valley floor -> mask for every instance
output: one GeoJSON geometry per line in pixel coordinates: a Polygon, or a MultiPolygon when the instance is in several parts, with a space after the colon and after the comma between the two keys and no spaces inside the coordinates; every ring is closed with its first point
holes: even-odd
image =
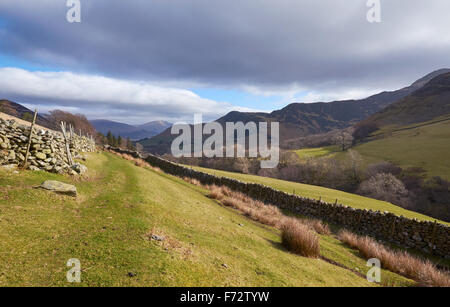
{"type": "MultiPolygon", "coordinates": [[[[43,172],[21,171],[19,175],[0,170],[0,286],[375,286],[354,272],[367,273],[366,261],[358,256],[358,252],[347,247],[331,236],[321,236],[321,255],[350,269],[342,268],[322,260],[305,258],[289,253],[282,247],[278,230],[253,222],[236,211],[225,207],[206,197],[206,191],[171,176],[139,167],[110,153],[90,154],[86,163],[89,168],[89,177],[82,181],[43,172]],[[33,188],[49,178],[75,184],[80,193],[76,199],[33,188]],[[82,270],[80,284],[71,284],[66,281],[67,261],[71,258],[79,258],[82,270]],[[150,240],[151,234],[165,237],[164,241],[150,240]]],[[[387,271],[382,271],[382,281],[383,285],[406,286],[414,285],[412,281],[387,271]]]]}

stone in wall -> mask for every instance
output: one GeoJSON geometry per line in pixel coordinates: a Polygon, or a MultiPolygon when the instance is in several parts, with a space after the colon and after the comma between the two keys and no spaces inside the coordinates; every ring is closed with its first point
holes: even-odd
{"type": "MultiPolygon", "coordinates": [[[[76,173],[68,163],[65,141],[62,133],[50,130],[33,129],[31,141],[30,152],[28,159],[29,169],[36,170],[41,170],[61,174],[65,173],[74,174],[76,173]]],[[[20,165],[24,163],[31,127],[17,124],[14,120],[6,120],[0,119],[0,165],[9,165],[11,164],[20,165]]],[[[82,152],[90,152],[95,151],[95,144],[88,138],[75,135],[70,143],[70,150],[73,157],[81,157],[82,152]]]]}

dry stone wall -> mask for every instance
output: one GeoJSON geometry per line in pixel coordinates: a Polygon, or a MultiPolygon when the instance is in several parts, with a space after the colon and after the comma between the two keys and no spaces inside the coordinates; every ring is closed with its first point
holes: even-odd
{"type": "MultiPolygon", "coordinates": [[[[67,156],[66,145],[64,137],[62,133],[56,131],[33,128],[30,151],[28,159],[30,169],[35,170],[43,170],[56,173],[72,173],[77,170],[78,165],[74,167],[70,165],[67,156]]],[[[22,125],[13,120],[8,120],[0,119],[0,165],[20,165],[24,162],[30,134],[30,126],[22,125]]],[[[95,144],[90,138],[74,135],[69,142],[69,146],[72,156],[80,158],[83,152],[88,152],[95,151],[95,144]]]]}
{"type": "Polygon", "coordinates": [[[260,184],[248,183],[225,177],[218,177],[182,166],[152,155],[145,157],[136,152],[114,148],[114,151],[131,155],[137,158],[143,158],[152,165],[159,168],[165,172],[182,178],[187,177],[199,180],[202,184],[226,186],[233,190],[244,193],[252,198],[275,205],[280,208],[306,216],[317,218],[342,226],[356,232],[390,242],[402,247],[418,249],[426,253],[434,254],[446,258],[450,258],[450,227],[440,223],[435,222],[421,221],[400,216],[387,212],[357,209],[340,204],[329,203],[283,192],[260,184]]]}

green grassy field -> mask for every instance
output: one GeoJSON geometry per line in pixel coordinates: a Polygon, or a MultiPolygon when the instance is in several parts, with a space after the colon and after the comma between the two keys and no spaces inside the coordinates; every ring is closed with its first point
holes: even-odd
{"type": "MultiPolygon", "coordinates": [[[[407,210],[387,202],[377,200],[353,194],[331,189],[288,181],[253,175],[236,173],[197,167],[192,168],[215,175],[237,179],[242,181],[262,184],[287,193],[294,193],[301,196],[316,199],[321,199],[325,201],[334,203],[337,199],[339,203],[359,209],[367,209],[383,211],[387,211],[400,216],[401,215],[411,218],[416,218],[420,220],[434,221],[435,219],[422,214],[407,210]]],[[[450,224],[439,220],[438,222],[449,225],[450,224]]]]}
{"type": "MultiPolygon", "coordinates": [[[[111,154],[90,154],[86,163],[89,168],[88,178],[82,181],[63,176],[39,172],[24,171],[19,174],[0,172],[0,286],[375,286],[353,272],[322,260],[305,258],[287,252],[281,245],[279,231],[254,222],[235,211],[225,207],[206,197],[206,191],[171,176],[142,168],[111,154]],[[48,179],[60,180],[77,185],[79,195],[76,199],[33,188],[48,179]],[[71,258],[79,258],[82,267],[81,284],[71,284],[66,281],[66,261],[71,258]],[[152,233],[165,236],[165,242],[151,241],[147,236],[152,233]]],[[[323,256],[364,274],[367,270],[366,261],[359,257],[357,252],[348,248],[332,237],[321,237],[321,247],[323,256]]],[[[412,285],[411,281],[389,272],[383,271],[382,278],[384,284],[401,286],[412,285]]]]}
{"type": "Polygon", "coordinates": [[[312,158],[314,158],[326,156],[333,154],[339,151],[341,149],[337,146],[331,146],[322,147],[314,148],[307,148],[296,150],[295,149],[295,153],[298,155],[300,159],[305,160],[312,158]]]}
{"type": "MultiPolygon", "coordinates": [[[[374,133],[375,140],[355,146],[352,149],[357,151],[363,158],[364,166],[383,161],[389,161],[403,168],[416,167],[421,167],[426,170],[428,179],[437,175],[450,181],[450,140],[450,120],[447,120],[438,118],[432,121],[400,127],[398,126],[386,126],[374,133]]],[[[347,152],[341,152],[337,146],[326,146],[328,147],[308,148],[293,150],[301,159],[305,160],[310,158],[325,157],[335,157],[338,159],[345,159],[347,152]]]]}
{"type": "Polygon", "coordinates": [[[384,131],[385,135],[382,139],[371,141],[352,148],[360,153],[364,160],[365,165],[382,161],[389,161],[403,168],[411,167],[415,166],[424,168],[427,172],[427,177],[440,176],[448,180],[450,179],[450,121],[446,121],[433,124],[390,133],[388,129],[384,131]]]}

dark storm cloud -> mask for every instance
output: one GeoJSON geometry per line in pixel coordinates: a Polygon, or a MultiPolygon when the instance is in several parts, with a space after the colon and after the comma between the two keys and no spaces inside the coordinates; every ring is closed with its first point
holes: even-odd
{"type": "Polygon", "coordinates": [[[11,1],[7,0],[0,3],[1,15],[9,21],[1,36],[2,51],[76,70],[89,70],[127,78],[154,78],[160,80],[183,80],[219,85],[248,85],[276,87],[295,82],[303,86],[332,83],[369,81],[380,82],[380,77],[397,80],[403,72],[415,77],[431,69],[446,65],[450,61],[448,31],[450,23],[446,17],[450,9],[449,1],[382,1],[382,24],[371,24],[366,21],[366,0],[332,0],[290,1],[256,0],[234,1],[212,0],[130,0],[82,0],[82,24],[70,24],[65,21],[65,1],[11,1]]]}
{"type": "MultiPolygon", "coordinates": [[[[0,18],[5,20],[0,36],[0,51],[28,60],[80,73],[97,74],[122,79],[144,80],[187,87],[199,85],[223,88],[239,88],[262,94],[267,93],[304,90],[319,93],[340,93],[345,96],[358,89],[365,93],[380,89],[396,89],[435,69],[450,66],[450,39],[448,34],[450,2],[445,0],[382,1],[382,24],[371,24],[366,21],[367,0],[245,0],[241,1],[207,0],[82,0],[82,23],[70,25],[65,19],[67,9],[64,0],[31,1],[19,0],[3,0],[0,4],[0,18]]],[[[318,94],[317,99],[328,96],[318,94]]]]}

